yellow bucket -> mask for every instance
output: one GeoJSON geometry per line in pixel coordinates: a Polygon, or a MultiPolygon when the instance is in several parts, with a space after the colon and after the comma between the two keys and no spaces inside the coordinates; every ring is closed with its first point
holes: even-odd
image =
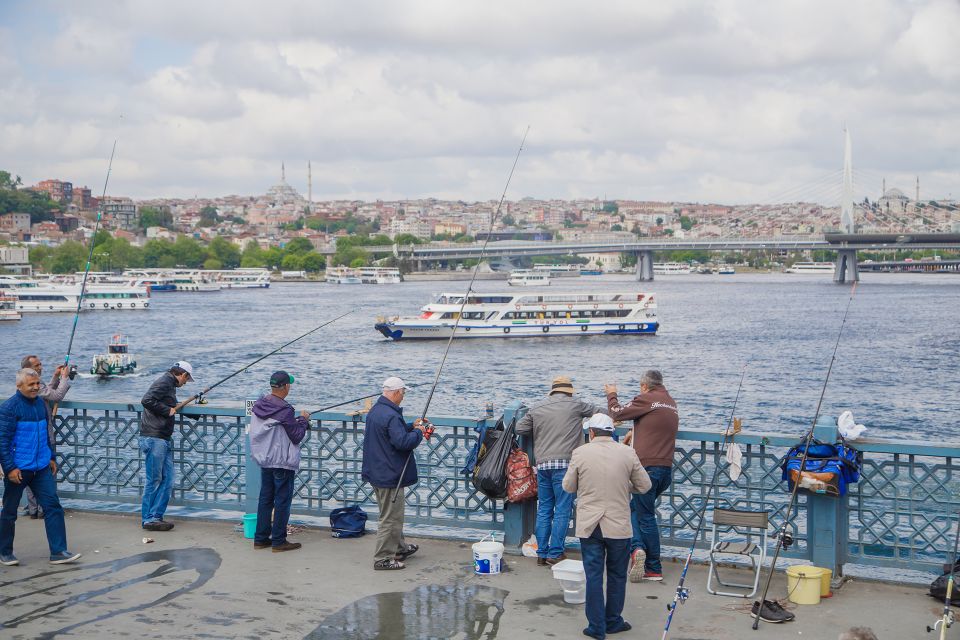
{"type": "Polygon", "coordinates": [[[832,596],[831,588],[832,570],[824,568],[821,568],[822,573],[821,580],[820,594],[821,598],[830,597],[832,596]]]}
{"type": "Polygon", "coordinates": [[[792,602],[803,605],[813,605],[820,604],[823,569],[812,566],[791,566],[786,570],[787,578],[788,599],[792,602]]]}

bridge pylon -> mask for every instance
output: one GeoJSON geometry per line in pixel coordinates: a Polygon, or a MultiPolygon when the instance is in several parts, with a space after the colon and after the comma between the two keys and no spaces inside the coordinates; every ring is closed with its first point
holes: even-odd
{"type": "Polygon", "coordinates": [[[833,279],[835,283],[841,284],[859,281],[859,271],[857,263],[856,249],[839,249],[837,255],[833,279]]]}
{"type": "Polygon", "coordinates": [[[653,263],[653,251],[649,250],[642,250],[637,253],[636,280],[642,282],[654,280],[653,263]]]}

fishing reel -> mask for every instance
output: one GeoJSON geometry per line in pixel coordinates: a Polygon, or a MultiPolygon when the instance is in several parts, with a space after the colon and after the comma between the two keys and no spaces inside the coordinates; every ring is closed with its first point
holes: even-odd
{"type": "Polygon", "coordinates": [[[78,371],[78,367],[74,364],[69,367],[67,374],[68,378],[72,381],[76,378],[78,371]]]}
{"type": "Polygon", "coordinates": [[[422,418],[420,422],[423,426],[423,436],[425,440],[429,441],[435,430],[435,426],[424,418],[422,418]]]}
{"type": "Polygon", "coordinates": [[[678,585],[676,592],[676,597],[674,602],[667,604],[667,611],[673,611],[680,604],[685,603],[689,597],[689,589],[685,587],[679,587],[678,585]]]}
{"type": "Polygon", "coordinates": [[[934,625],[932,627],[928,625],[926,629],[928,633],[938,631],[940,626],[943,625],[947,628],[949,628],[954,624],[955,620],[954,612],[951,609],[944,617],[938,618],[934,625]]]}
{"type": "Polygon", "coordinates": [[[208,402],[204,394],[204,392],[200,392],[196,395],[195,402],[198,405],[203,405],[208,403],[208,402]]]}
{"type": "Polygon", "coordinates": [[[793,545],[794,541],[793,535],[784,530],[779,533],[778,537],[780,541],[782,549],[787,550],[793,545]]]}

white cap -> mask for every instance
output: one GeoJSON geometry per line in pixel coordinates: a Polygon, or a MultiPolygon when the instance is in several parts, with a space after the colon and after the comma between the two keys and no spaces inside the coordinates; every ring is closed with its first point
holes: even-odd
{"type": "Polygon", "coordinates": [[[615,428],[613,420],[608,415],[600,413],[597,413],[588,420],[586,424],[586,428],[598,431],[603,431],[614,432],[615,428]]]}
{"type": "Polygon", "coordinates": [[[188,375],[188,379],[193,380],[192,374],[193,370],[192,366],[189,362],[183,361],[179,361],[174,364],[174,366],[179,368],[185,371],[188,375]]]}
{"type": "Polygon", "coordinates": [[[402,379],[398,377],[389,377],[384,381],[383,386],[383,391],[395,391],[408,388],[402,379]]]}

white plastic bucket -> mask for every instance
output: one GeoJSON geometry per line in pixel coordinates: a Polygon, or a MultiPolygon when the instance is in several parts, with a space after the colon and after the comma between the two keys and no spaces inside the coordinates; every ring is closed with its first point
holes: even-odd
{"type": "Polygon", "coordinates": [[[553,577],[560,582],[563,592],[564,601],[570,604],[584,604],[586,597],[586,579],[582,561],[567,559],[552,566],[553,577]]]}
{"type": "Polygon", "coordinates": [[[503,544],[495,541],[491,534],[489,541],[486,536],[480,541],[472,545],[475,573],[479,575],[492,575],[501,573],[501,566],[504,548],[503,544]]]}

